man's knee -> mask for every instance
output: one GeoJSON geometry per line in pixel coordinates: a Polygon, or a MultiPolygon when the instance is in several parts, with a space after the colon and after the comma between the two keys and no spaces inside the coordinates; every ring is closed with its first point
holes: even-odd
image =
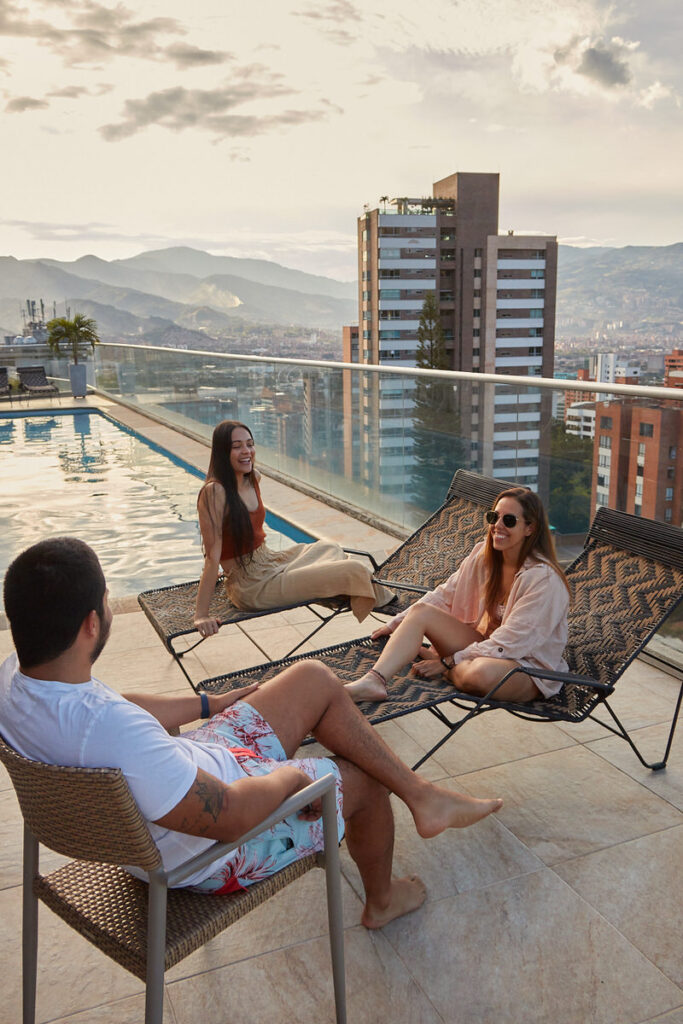
{"type": "Polygon", "coordinates": [[[340,757],[334,757],[340,770],[342,781],[343,803],[343,813],[345,819],[351,816],[359,810],[369,807],[376,806],[380,803],[389,799],[389,792],[387,788],[352,762],[340,757]]]}
{"type": "Polygon", "coordinates": [[[317,659],[305,659],[290,666],[287,671],[290,675],[294,685],[307,686],[313,684],[320,688],[328,689],[333,692],[341,689],[339,680],[329,666],[317,659]]]}

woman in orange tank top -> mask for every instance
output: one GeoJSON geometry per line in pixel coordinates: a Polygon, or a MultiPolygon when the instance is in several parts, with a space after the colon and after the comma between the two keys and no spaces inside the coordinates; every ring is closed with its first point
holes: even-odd
{"type": "Polygon", "coordinates": [[[373,581],[370,569],[360,562],[349,558],[338,544],[322,541],[295,545],[282,551],[273,551],[266,545],[265,510],[260,492],[260,474],[255,468],[255,445],[250,429],[240,422],[225,420],[214,429],[210,462],[205,482],[199,494],[197,505],[205,558],[198,592],[194,625],[203,638],[217,633],[221,623],[208,612],[219,571],[223,568],[227,595],[234,605],[243,610],[260,610],[294,605],[320,598],[348,596],[355,617],[360,621],[374,608],[386,605],[395,595],[373,581]]]}

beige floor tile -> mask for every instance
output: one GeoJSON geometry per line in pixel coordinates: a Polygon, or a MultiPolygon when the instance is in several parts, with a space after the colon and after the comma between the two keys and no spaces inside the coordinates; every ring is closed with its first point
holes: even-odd
{"type": "Polygon", "coordinates": [[[544,862],[551,865],[683,823],[681,813],[585,748],[577,745],[570,748],[551,752],[461,776],[458,781],[468,792],[501,794],[505,802],[499,814],[500,820],[530,849],[544,862]]]}
{"type": "Polygon", "coordinates": [[[683,1004],[670,1013],[655,1017],[650,1018],[646,1021],[639,1022],[639,1024],[683,1024],[683,1004]]]}
{"type": "MultiPolygon", "coordinates": [[[[610,737],[588,744],[589,748],[649,789],[683,811],[683,729],[680,724],[674,737],[666,768],[656,772],[643,766],[626,742],[616,737],[610,737]]],[[[634,730],[632,737],[642,755],[649,763],[654,763],[663,757],[670,729],[670,723],[634,730]]]]}
{"type": "MultiPolygon", "coordinates": [[[[335,1018],[329,948],[327,938],[320,938],[169,985],[168,989],[178,1024],[224,1024],[229,1021],[269,1024],[286,1021],[298,1024],[332,1024],[335,1018]]],[[[345,946],[349,1024],[374,1024],[381,1019],[397,1024],[441,1024],[440,1019],[420,989],[413,984],[403,964],[381,934],[358,928],[346,932],[345,946]]]]}
{"type": "MultiPolygon", "coordinates": [[[[166,980],[170,983],[287,947],[328,935],[327,909],[324,871],[315,869],[293,883],[167,972],[166,980]]],[[[345,928],[359,925],[363,905],[349,883],[342,877],[342,903],[345,928]]]]}
{"type": "Polygon", "coordinates": [[[593,909],[550,871],[543,870],[424,906],[417,914],[395,921],[383,932],[446,1023],[502,1024],[633,1024],[679,1005],[681,991],[593,909]]]}
{"type": "MultiPolygon", "coordinates": [[[[427,901],[434,902],[470,890],[485,887],[499,881],[537,870],[543,866],[541,861],[493,816],[468,829],[452,829],[433,839],[424,840],[417,834],[410,811],[397,799],[392,798],[396,828],[393,871],[396,878],[417,874],[427,887],[427,901]]],[[[359,873],[346,848],[342,847],[342,859],[345,876],[351,881],[359,897],[364,897],[359,873]]],[[[455,780],[446,780],[445,787],[453,790],[457,788],[455,780]]]]}
{"type": "MultiPolygon", "coordinates": [[[[60,1017],[57,1021],[50,1017],[50,1024],[140,1024],[144,1020],[145,1004],[145,994],[135,996],[89,1008],[66,1017],[60,1017]]],[[[164,997],[163,1024],[176,1024],[176,1018],[168,995],[165,991],[164,997]]]]}
{"type": "MultiPolygon", "coordinates": [[[[51,1020],[145,991],[143,983],[112,961],[48,910],[41,906],[39,914],[37,1021],[51,1020]]],[[[0,962],[3,966],[2,1010],[8,1023],[21,1020],[21,887],[0,890],[0,962]]]]}
{"type": "Polygon", "coordinates": [[[133,650],[137,651],[144,648],[161,646],[160,638],[147,618],[141,610],[116,615],[113,620],[112,627],[106,650],[111,652],[120,653],[124,651],[133,650]]]}
{"type": "MultiPolygon", "coordinates": [[[[526,758],[541,753],[574,745],[573,740],[550,723],[525,722],[502,710],[488,712],[468,722],[433,755],[445,773],[452,776],[526,758]]],[[[429,711],[421,711],[399,719],[398,724],[426,751],[446,734],[446,729],[429,711]]],[[[449,707],[446,713],[453,720],[459,719],[465,713],[449,707]]]]}
{"type": "Polygon", "coordinates": [[[184,660],[188,662],[188,671],[196,684],[202,679],[237,671],[261,664],[268,660],[263,653],[249,638],[239,631],[238,634],[224,637],[220,634],[198,647],[194,653],[185,656],[184,660]],[[190,659],[194,659],[196,666],[191,668],[189,663],[190,659]]]}
{"type": "MultiPolygon", "coordinates": [[[[678,685],[674,679],[652,667],[636,661],[616,684],[615,692],[608,700],[628,731],[663,722],[671,722],[678,692],[678,685]]],[[[605,737],[608,733],[595,721],[588,719],[580,724],[563,723],[557,725],[578,742],[587,742],[605,737]]],[[[598,709],[595,715],[613,725],[608,712],[598,709]]]]}
{"type": "Polygon", "coordinates": [[[557,873],[650,959],[669,978],[683,988],[682,924],[683,920],[683,825],[659,833],[626,843],[556,866],[557,873]]]}
{"type": "MultiPolygon", "coordinates": [[[[124,651],[118,653],[107,646],[94,667],[95,676],[119,692],[143,692],[166,693],[183,691],[187,689],[188,683],[172,657],[159,644],[155,647],[124,651]]],[[[186,660],[191,664],[194,655],[187,655],[186,660]]],[[[195,661],[194,672],[202,670],[195,661]]]]}

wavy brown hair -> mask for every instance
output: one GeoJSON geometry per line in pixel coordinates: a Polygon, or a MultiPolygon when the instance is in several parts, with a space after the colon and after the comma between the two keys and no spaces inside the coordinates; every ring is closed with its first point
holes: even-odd
{"type": "MultiPolygon", "coordinates": [[[[199,493],[197,501],[198,507],[203,495],[208,504],[209,494],[205,492],[208,484],[215,481],[219,482],[224,488],[226,499],[221,528],[224,531],[228,522],[238,563],[243,566],[251,560],[254,536],[253,526],[249,512],[238,493],[236,475],[233,469],[230,458],[233,432],[239,428],[245,429],[253,441],[253,434],[247,425],[238,421],[224,420],[215,427],[212,435],[211,456],[204,484],[199,493]]],[[[255,478],[253,470],[246,477],[254,486],[255,478]]]]}
{"type": "MultiPolygon", "coordinates": [[[[494,506],[504,497],[512,498],[520,505],[525,522],[533,527],[529,536],[525,537],[520,550],[516,568],[518,571],[529,556],[548,562],[558,574],[569,591],[569,587],[564,573],[558,562],[546,512],[541,500],[535,492],[523,487],[514,487],[502,491],[497,497],[494,506]]],[[[497,618],[497,598],[502,580],[503,566],[503,555],[493,547],[492,530],[488,529],[482,555],[487,572],[487,581],[485,589],[485,608],[488,618],[497,618]]]]}

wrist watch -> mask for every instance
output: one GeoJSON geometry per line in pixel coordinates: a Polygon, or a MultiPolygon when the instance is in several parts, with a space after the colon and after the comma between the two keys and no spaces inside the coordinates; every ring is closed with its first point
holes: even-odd
{"type": "Polygon", "coordinates": [[[452,655],[445,657],[441,658],[441,661],[444,667],[448,670],[452,669],[454,666],[454,659],[452,655]]]}

